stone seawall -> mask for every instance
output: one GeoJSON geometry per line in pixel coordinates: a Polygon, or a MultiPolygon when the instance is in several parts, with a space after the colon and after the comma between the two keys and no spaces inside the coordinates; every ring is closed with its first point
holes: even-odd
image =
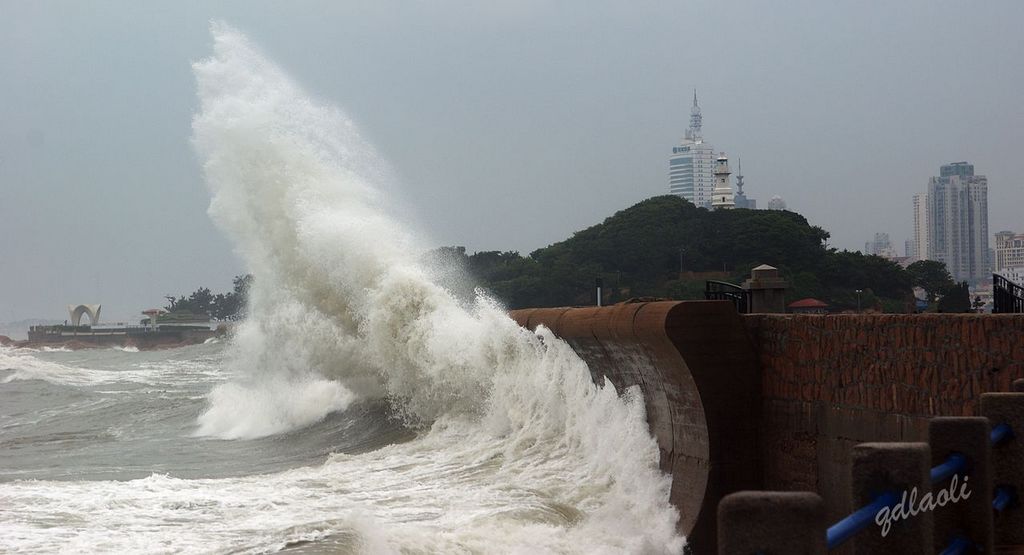
{"type": "Polygon", "coordinates": [[[715,552],[717,500],[734,491],[756,488],[762,483],[758,437],[759,387],[755,355],[740,317],[728,301],[626,303],[605,307],[513,310],[512,315],[522,326],[533,329],[542,324],[569,343],[587,363],[596,382],[608,379],[619,389],[638,385],[644,396],[650,428],[660,447],[662,469],[673,475],[671,502],[680,510],[680,528],[697,554],[715,552]]]}
{"type": "Polygon", "coordinates": [[[644,393],[650,427],[661,448],[661,467],[673,475],[672,502],[681,512],[680,530],[688,535],[695,553],[715,553],[717,505],[723,495],[743,489],[815,491],[824,499],[830,523],[851,512],[851,452],[859,442],[926,441],[929,417],[975,415],[981,393],[1011,390],[1013,379],[1024,378],[1024,315],[738,315],[726,300],[618,304],[606,307],[513,310],[512,317],[531,330],[542,323],[568,342],[587,363],[596,381],[607,377],[619,388],[638,385],[644,393]]]}
{"type": "Polygon", "coordinates": [[[177,330],[127,334],[123,333],[84,333],[76,335],[65,335],[30,332],[28,341],[10,341],[8,345],[29,348],[52,347],[61,347],[73,350],[108,347],[135,347],[141,350],[152,350],[174,348],[201,343],[211,338],[223,337],[227,330],[219,328],[215,330],[177,330]]]}
{"type": "Polygon", "coordinates": [[[928,420],[932,416],[975,416],[980,394],[992,391],[1009,391],[1013,380],[1024,376],[1024,315],[929,314],[925,315],[744,315],[743,319],[758,354],[762,387],[763,490],[814,490],[825,499],[830,518],[837,519],[851,511],[849,467],[853,445],[869,441],[926,441],[928,420]]]}

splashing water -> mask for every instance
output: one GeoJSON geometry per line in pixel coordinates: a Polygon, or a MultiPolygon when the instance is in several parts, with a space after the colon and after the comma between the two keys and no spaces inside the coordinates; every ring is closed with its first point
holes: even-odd
{"type": "Polygon", "coordinates": [[[213,389],[196,433],[226,439],[259,437],[303,428],[362,399],[383,398],[423,432],[415,440],[363,455],[332,458],[319,473],[350,472],[352,487],[373,489],[381,505],[367,508],[356,528],[366,535],[366,519],[390,522],[362,547],[373,551],[409,548],[474,550],[497,546],[519,550],[680,552],[684,540],[674,532],[678,515],[668,502],[670,479],[658,469],[658,449],[647,430],[642,400],[636,390],[617,393],[611,385],[595,386],[585,365],[565,343],[542,328],[535,334],[519,327],[495,303],[480,295],[472,306],[463,306],[416,263],[425,246],[393,216],[376,187],[387,178],[382,164],[344,113],[310,99],[241,34],[224,24],[214,24],[215,55],[194,65],[202,108],[193,123],[194,141],[211,194],[210,215],[232,239],[254,276],[249,319],[236,330],[230,360],[237,378],[213,389]],[[390,494],[422,507],[443,507],[412,526],[381,512],[390,494]],[[398,481],[384,489],[405,464],[432,469],[412,491],[398,481]],[[445,496],[463,500],[465,506],[445,506],[445,496]]]}

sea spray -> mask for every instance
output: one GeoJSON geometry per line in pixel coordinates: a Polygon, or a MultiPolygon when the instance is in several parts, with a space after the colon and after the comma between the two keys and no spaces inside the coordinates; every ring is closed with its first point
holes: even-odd
{"type": "Polygon", "coordinates": [[[194,140],[211,193],[210,216],[230,236],[254,276],[249,319],[240,326],[231,348],[235,380],[215,388],[199,421],[198,434],[226,438],[251,438],[302,428],[362,398],[383,397],[425,432],[413,442],[328,462],[322,472],[345,471],[346,488],[376,486],[381,507],[410,496],[425,513],[404,525],[381,508],[367,507],[360,517],[392,522],[365,539],[381,549],[486,549],[679,552],[683,541],[674,531],[678,515],[668,502],[670,479],[659,471],[657,443],[649,436],[639,393],[594,384],[585,365],[565,343],[542,328],[535,334],[519,327],[495,303],[480,295],[470,307],[462,305],[417,262],[426,246],[393,216],[375,185],[386,179],[382,164],[343,112],[312,100],[240,33],[223,24],[213,24],[214,56],[195,64],[201,107],[193,122],[194,140]],[[402,467],[429,469],[412,494],[402,467]],[[364,473],[376,468],[361,486],[356,466],[364,473]],[[463,506],[448,505],[450,499],[463,499],[463,506]],[[488,494],[501,503],[487,504],[488,494]]]}

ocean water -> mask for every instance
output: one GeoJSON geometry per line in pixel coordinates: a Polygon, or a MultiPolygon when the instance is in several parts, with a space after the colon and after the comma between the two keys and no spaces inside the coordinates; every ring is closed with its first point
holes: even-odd
{"type": "Polygon", "coordinates": [[[685,540],[674,531],[679,515],[668,502],[670,479],[658,469],[658,447],[648,432],[640,392],[595,385],[586,366],[567,345],[542,328],[534,334],[517,326],[496,303],[481,294],[468,301],[452,294],[438,274],[417,262],[430,243],[397,216],[379,187],[388,172],[343,111],[311,98],[241,33],[223,24],[213,24],[214,55],[194,64],[201,109],[193,121],[193,141],[211,196],[210,213],[255,276],[248,318],[227,341],[161,351],[0,349],[0,551],[42,552],[199,553],[679,553],[685,540]]]}

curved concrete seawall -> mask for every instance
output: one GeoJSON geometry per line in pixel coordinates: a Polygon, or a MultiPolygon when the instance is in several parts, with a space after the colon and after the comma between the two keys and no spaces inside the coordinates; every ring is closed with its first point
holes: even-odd
{"type": "Polygon", "coordinates": [[[606,377],[619,388],[638,385],[644,393],[650,427],[661,448],[661,467],[673,477],[671,500],[681,513],[680,531],[688,535],[694,553],[716,552],[716,508],[723,495],[740,490],[814,491],[821,496],[830,523],[852,512],[850,451],[860,442],[926,441],[929,418],[936,416],[970,416],[976,413],[978,396],[985,391],[1008,391],[1013,380],[1024,378],[1024,315],[940,314],[916,315],[877,314],[833,315],[737,314],[728,301],[631,302],[607,307],[514,310],[511,315],[526,328],[544,325],[568,342],[588,364],[596,382],[606,377]]]}
{"type": "Polygon", "coordinates": [[[740,317],[729,301],[632,302],[605,307],[530,309],[511,311],[512,318],[531,330],[542,324],[568,343],[586,361],[596,382],[606,378],[620,389],[636,385],[643,391],[650,428],[661,449],[661,468],[673,476],[671,500],[681,513],[680,528],[696,553],[714,552],[716,533],[716,511],[719,499],[730,492],[758,488],[762,484],[758,420],[761,410],[761,390],[757,357],[740,317]]]}

